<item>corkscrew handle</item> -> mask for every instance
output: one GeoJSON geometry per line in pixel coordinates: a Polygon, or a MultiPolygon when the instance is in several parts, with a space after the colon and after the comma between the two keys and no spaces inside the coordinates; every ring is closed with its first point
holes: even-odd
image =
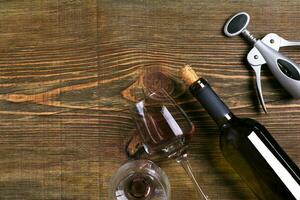
{"type": "Polygon", "coordinates": [[[295,98],[300,98],[300,67],[292,60],[283,55],[267,45],[263,42],[259,40],[254,45],[263,57],[271,72],[286,90],[287,91],[295,98]]]}

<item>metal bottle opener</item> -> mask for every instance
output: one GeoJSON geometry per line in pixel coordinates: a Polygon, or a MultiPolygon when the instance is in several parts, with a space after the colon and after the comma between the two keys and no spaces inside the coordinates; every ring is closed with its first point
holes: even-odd
{"type": "Polygon", "coordinates": [[[262,106],[265,113],[267,112],[262,93],[261,80],[261,66],[266,63],[272,73],[284,88],[295,98],[300,98],[300,67],[294,61],[290,59],[278,52],[280,47],[291,46],[300,46],[300,41],[288,41],[284,39],[276,34],[272,33],[268,34],[260,40],[256,39],[246,28],[249,24],[250,18],[249,14],[245,12],[239,12],[230,18],[225,25],[224,29],[225,35],[231,37],[236,35],[241,34],[254,46],[248,54],[247,59],[249,63],[255,72],[256,78],[256,86],[259,100],[262,106]]]}

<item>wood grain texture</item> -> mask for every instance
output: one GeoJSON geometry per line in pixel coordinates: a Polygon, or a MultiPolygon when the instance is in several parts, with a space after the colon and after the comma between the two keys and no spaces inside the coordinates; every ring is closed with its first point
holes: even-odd
{"type": "MultiPolygon", "coordinates": [[[[0,1],[0,172],[0,199],[108,199],[108,190],[111,177],[119,166],[127,160],[124,147],[133,132],[135,127],[128,108],[134,103],[125,98],[123,91],[131,85],[146,71],[158,67],[163,67],[176,76],[178,69],[185,64],[190,64],[198,73],[203,75],[238,116],[255,118],[263,123],[295,162],[300,167],[300,105],[300,100],[291,100],[268,71],[264,69],[262,85],[270,114],[263,115],[258,108],[253,83],[253,74],[245,61],[245,57],[250,47],[240,37],[226,38],[222,33],[222,28],[226,19],[232,14],[242,10],[249,12],[252,18],[248,29],[259,38],[270,32],[274,32],[288,39],[299,39],[299,1],[208,1],[114,0],[67,0],[47,1],[34,0],[32,1],[0,1]]],[[[225,200],[256,199],[223,158],[219,149],[217,129],[213,122],[200,106],[188,94],[184,94],[184,98],[179,101],[197,127],[199,133],[193,139],[189,149],[192,167],[212,199],[225,200]]],[[[197,199],[191,182],[180,167],[173,160],[158,163],[165,171],[170,179],[172,187],[172,200],[197,199]]],[[[284,52],[299,63],[300,59],[299,48],[285,48],[284,52]]],[[[136,94],[134,90],[129,95],[133,98],[136,94]]]]}

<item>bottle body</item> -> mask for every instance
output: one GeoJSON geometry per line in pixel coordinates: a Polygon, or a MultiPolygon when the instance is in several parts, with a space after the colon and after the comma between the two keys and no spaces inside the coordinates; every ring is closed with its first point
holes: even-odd
{"type": "Polygon", "coordinates": [[[280,147],[275,140],[266,129],[266,128],[254,120],[250,119],[243,119],[237,118],[221,100],[204,79],[200,79],[189,86],[192,93],[215,121],[219,127],[221,133],[220,138],[220,146],[224,156],[234,169],[246,183],[256,195],[259,199],[266,200],[300,200],[300,170],[280,147]]]}
{"type": "Polygon", "coordinates": [[[300,173],[299,169],[281,148],[270,134],[264,127],[254,120],[250,119],[244,119],[234,118],[228,123],[220,127],[221,134],[220,137],[220,147],[225,158],[251,189],[260,199],[267,200],[281,200],[285,199],[289,200],[296,199],[300,199],[300,173]]]}

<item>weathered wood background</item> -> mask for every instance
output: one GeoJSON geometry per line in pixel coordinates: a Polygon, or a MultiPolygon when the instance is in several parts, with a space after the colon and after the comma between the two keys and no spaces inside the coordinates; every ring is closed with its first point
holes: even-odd
{"type": "MultiPolygon", "coordinates": [[[[229,1],[203,0],[182,1],[138,0],[83,0],[9,1],[1,0],[0,5],[0,199],[108,199],[108,190],[110,178],[121,164],[126,161],[124,146],[135,128],[128,109],[132,102],[124,98],[121,93],[128,87],[146,70],[153,67],[164,67],[175,74],[178,69],[187,63],[192,65],[198,73],[203,75],[238,116],[255,118],[265,125],[298,166],[300,166],[300,101],[290,99],[269,72],[265,70],[263,74],[263,88],[269,114],[262,114],[258,107],[253,82],[253,74],[244,59],[250,47],[241,37],[226,38],[221,31],[225,21],[230,15],[242,10],[249,12],[252,17],[249,28],[257,37],[263,37],[266,33],[274,32],[288,39],[300,39],[300,4],[298,0],[229,1]]],[[[225,200],[251,200],[255,198],[249,190],[222,157],[219,149],[217,129],[214,123],[197,103],[190,98],[181,103],[197,127],[198,133],[193,139],[189,150],[192,165],[198,178],[212,199],[225,200]]],[[[198,198],[191,182],[178,164],[171,160],[159,163],[169,177],[172,187],[172,200],[186,200],[198,198]]],[[[283,51],[300,63],[300,48],[287,48],[283,51]]]]}

